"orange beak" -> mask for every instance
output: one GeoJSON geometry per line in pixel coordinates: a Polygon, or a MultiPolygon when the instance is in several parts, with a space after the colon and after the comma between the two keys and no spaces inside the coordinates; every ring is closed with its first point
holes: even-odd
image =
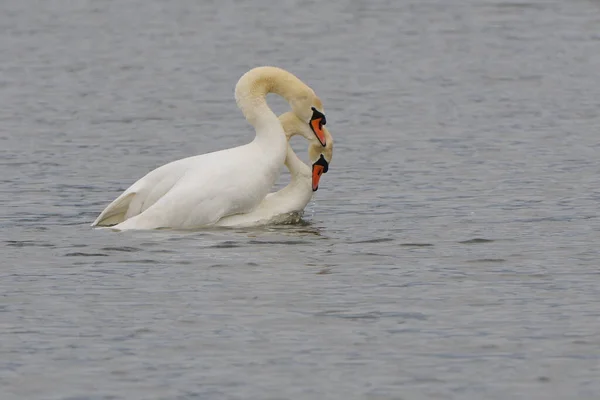
{"type": "Polygon", "coordinates": [[[322,122],[323,118],[317,118],[310,121],[310,126],[315,135],[323,147],[327,146],[326,145],[326,140],[324,132],[322,128],[323,127],[322,122]]]}
{"type": "Polygon", "coordinates": [[[321,154],[319,159],[313,164],[312,169],[312,188],[313,192],[317,191],[321,175],[328,172],[329,166],[328,162],[324,158],[323,154],[321,154]]]}
{"type": "Polygon", "coordinates": [[[313,192],[318,190],[319,183],[321,175],[323,174],[324,168],[322,165],[315,164],[313,165],[312,178],[312,188],[313,192]]]}

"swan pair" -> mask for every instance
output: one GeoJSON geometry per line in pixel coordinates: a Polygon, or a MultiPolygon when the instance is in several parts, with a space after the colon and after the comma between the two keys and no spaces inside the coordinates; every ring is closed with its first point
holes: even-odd
{"type": "Polygon", "coordinates": [[[321,174],[326,172],[332,156],[333,142],[331,135],[325,127],[326,120],[322,103],[312,89],[291,73],[277,67],[259,67],[246,72],[235,86],[235,99],[246,119],[255,129],[256,135],[253,141],[245,145],[173,161],[150,172],[133,184],[102,211],[91,226],[110,226],[119,230],[169,228],[190,229],[209,226],[249,226],[268,222],[278,215],[303,210],[318,187],[321,174]],[[309,141],[309,156],[312,163],[312,170],[297,157],[289,144],[289,139],[298,133],[309,141]],[[277,117],[265,102],[267,93],[279,94],[290,104],[292,111],[277,117]],[[269,194],[269,190],[278,180],[283,162],[291,172],[291,182],[282,190],[269,194]]]}

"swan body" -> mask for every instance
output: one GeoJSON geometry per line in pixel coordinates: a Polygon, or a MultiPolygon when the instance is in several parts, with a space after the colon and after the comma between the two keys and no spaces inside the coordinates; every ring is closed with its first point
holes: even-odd
{"type": "MultiPolygon", "coordinates": [[[[300,134],[305,137],[311,135],[308,125],[299,120],[293,113],[289,112],[279,117],[288,139],[287,152],[285,164],[291,175],[291,181],[287,186],[276,192],[268,194],[262,202],[252,212],[228,216],[216,222],[214,226],[225,227],[246,227],[267,224],[292,213],[301,213],[312,198],[314,192],[313,177],[313,169],[304,163],[295,153],[289,143],[289,139],[296,134],[300,134]]],[[[322,153],[327,163],[331,162],[333,147],[333,140],[328,130],[324,129],[326,140],[326,147],[323,148],[320,144],[310,143],[308,149],[311,162],[316,161],[322,153]]]]}
{"type": "MultiPolygon", "coordinates": [[[[187,229],[212,225],[222,218],[230,215],[250,212],[260,204],[280,176],[281,167],[287,155],[287,139],[280,121],[266,103],[266,94],[271,93],[279,94],[288,101],[296,117],[307,124],[311,123],[316,109],[322,113],[322,103],[313,90],[292,74],[282,69],[274,67],[257,67],[244,74],[236,84],[235,93],[236,102],[247,120],[255,127],[256,137],[252,142],[237,147],[185,158],[168,163],[152,171],[134,183],[102,211],[91,226],[112,226],[118,230],[138,229],[175,228],[187,229]]],[[[315,131],[309,140],[313,142],[324,142],[323,133],[315,131]]]]}

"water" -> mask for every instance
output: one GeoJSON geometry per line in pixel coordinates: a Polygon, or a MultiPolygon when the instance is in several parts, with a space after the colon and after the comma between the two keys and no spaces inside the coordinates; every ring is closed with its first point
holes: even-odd
{"type": "MultiPolygon", "coordinates": [[[[600,397],[600,276],[598,271],[600,110],[600,4],[596,1],[350,1],[178,1],[8,1],[3,2],[0,17],[0,241],[2,260],[0,271],[0,399],[596,399],[600,397]],[[270,64],[289,69],[314,88],[323,100],[335,143],[334,159],[300,225],[241,230],[130,232],[95,231],[88,226],[101,210],[134,180],[167,161],[249,142],[253,133],[234,103],[233,88],[238,78],[251,67],[270,64]]],[[[306,160],[306,145],[298,138],[293,145],[306,160]]]]}

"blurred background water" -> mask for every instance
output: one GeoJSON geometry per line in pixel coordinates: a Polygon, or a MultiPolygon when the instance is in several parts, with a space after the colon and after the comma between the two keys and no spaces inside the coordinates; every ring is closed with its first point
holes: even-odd
{"type": "MultiPolygon", "coordinates": [[[[599,217],[600,3],[592,0],[554,1],[452,0],[214,1],[3,0],[0,26],[0,399],[600,399],[600,276],[598,270],[599,217]],[[115,232],[90,229],[89,224],[120,192],[151,169],[175,159],[244,144],[254,133],[234,104],[233,89],[241,74],[260,64],[285,67],[315,89],[323,101],[335,143],[333,162],[301,224],[243,230],[115,232]]],[[[298,138],[293,147],[306,159],[306,143],[298,138]]],[[[275,110],[284,112],[285,103],[269,96],[275,110]]]]}

